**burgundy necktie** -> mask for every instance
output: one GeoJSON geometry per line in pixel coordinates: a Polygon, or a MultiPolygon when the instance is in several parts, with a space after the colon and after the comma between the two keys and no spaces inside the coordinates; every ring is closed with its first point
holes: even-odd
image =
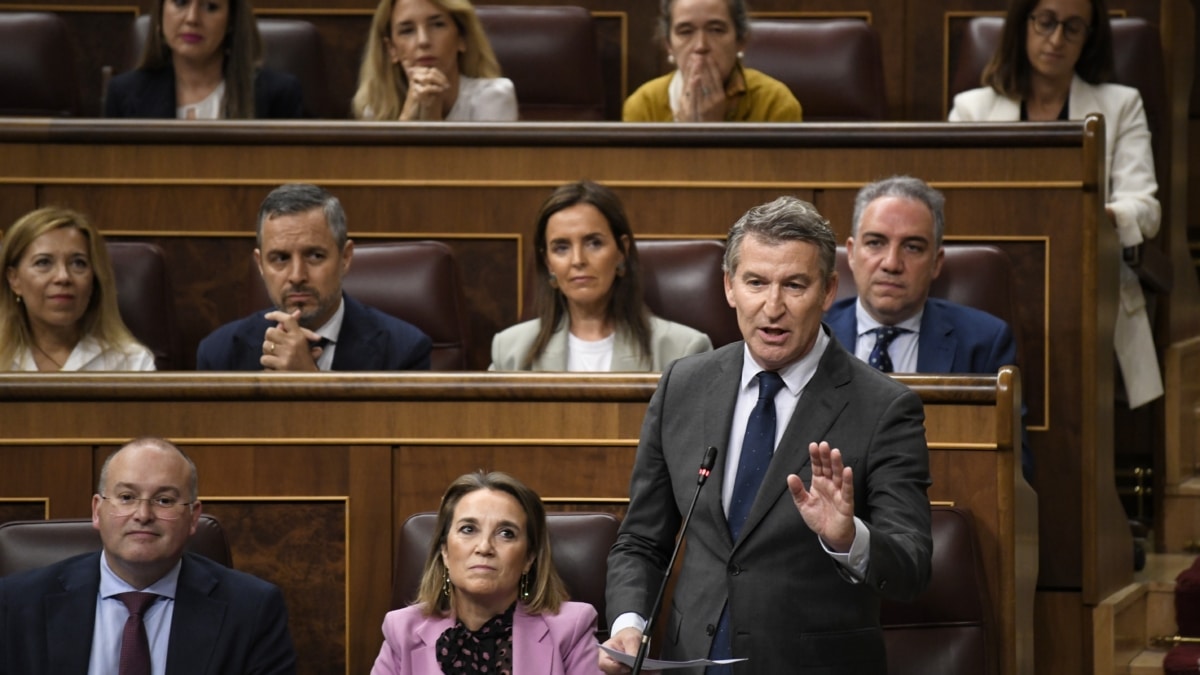
{"type": "Polygon", "coordinates": [[[123,630],[120,658],[119,675],[151,675],[151,667],[149,643],[143,620],[144,613],[159,596],[153,593],[141,592],[127,592],[114,595],[126,605],[129,615],[123,630]]]}

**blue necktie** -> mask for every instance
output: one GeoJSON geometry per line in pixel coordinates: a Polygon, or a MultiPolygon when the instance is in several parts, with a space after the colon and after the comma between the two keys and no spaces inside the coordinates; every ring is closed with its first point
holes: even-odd
{"type": "Polygon", "coordinates": [[[870,332],[876,333],[876,341],[868,360],[869,365],[885,373],[892,373],[894,369],[891,357],[888,350],[893,340],[901,334],[911,332],[907,329],[891,326],[881,326],[870,332]]]}
{"type": "MultiPolygon", "coordinates": [[[[778,373],[763,371],[758,374],[759,398],[749,418],[744,438],[733,492],[727,515],[728,524],[732,539],[736,542],[759,490],[761,483],[774,452],[776,429],[776,415],[774,399],[784,383],[778,373]]],[[[733,659],[728,603],[721,614],[710,651],[710,659],[733,659]]],[[[732,673],[732,666],[710,666],[707,670],[707,675],[723,675],[732,673]]]]}

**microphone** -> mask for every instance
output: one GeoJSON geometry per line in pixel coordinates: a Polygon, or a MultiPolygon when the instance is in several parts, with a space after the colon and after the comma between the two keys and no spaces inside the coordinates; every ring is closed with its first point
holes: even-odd
{"type": "Polygon", "coordinates": [[[687,530],[701,490],[711,472],[716,460],[717,448],[710,446],[706,450],[699,468],[696,488],[690,505],[683,521],[653,607],[648,619],[634,664],[632,668],[632,675],[639,675],[648,653],[649,644],[655,621],[660,611],[669,579],[674,567],[677,556],[687,530]]]}

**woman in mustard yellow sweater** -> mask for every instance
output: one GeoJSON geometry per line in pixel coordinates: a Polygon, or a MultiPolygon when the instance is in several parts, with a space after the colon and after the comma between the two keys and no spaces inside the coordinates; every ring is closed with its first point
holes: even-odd
{"type": "Polygon", "coordinates": [[[723,121],[800,122],[802,117],[801,106],[787,86],[759,71],[742,67],[740,50],[744,46],[749,27],[744,0],[661,0],[659,32],[668,53],[668,60],[677,67],[673,72],[645,83],[624,102],[623,120],[635,122],[719,122],[723,121]]]}

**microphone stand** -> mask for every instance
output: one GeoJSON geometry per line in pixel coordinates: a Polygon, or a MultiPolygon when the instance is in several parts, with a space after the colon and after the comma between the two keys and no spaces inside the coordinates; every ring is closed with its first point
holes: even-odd
{"type": "Polygon", "coordinates": [[[632,675],[639,675],[648,653],[649,644],[656,619],[661,609],[665,593],[673,568],[701,490],[711,472],[716,460],[717,449],[711,446],[707,448],[698,472],[697,485],[693,498],[684,519],[667,566],[652,610],[649,616],[632,670],[632,675]]]}

